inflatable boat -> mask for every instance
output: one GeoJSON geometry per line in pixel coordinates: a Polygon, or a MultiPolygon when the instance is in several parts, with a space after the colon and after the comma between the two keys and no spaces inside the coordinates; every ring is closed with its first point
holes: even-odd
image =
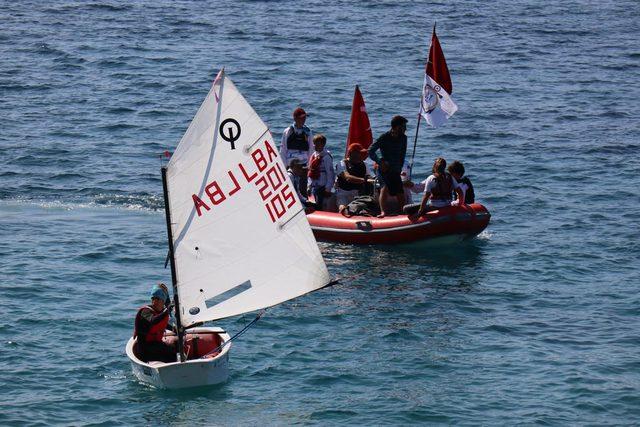
{"type": "Polygon", "coordinates": [[[446,240],[460,241],[472,238],[480,233],[487,227],[491,215],[483,205],[476,203],[471,205],[461,206],[451,206],[430,211],[418,218],[405,215],[391,216],[381,218],[358,216],[346,217],[338,213],[322,211],[316,211],[306,215],[317,241],[355,244],[407,244],[446,240]]]}

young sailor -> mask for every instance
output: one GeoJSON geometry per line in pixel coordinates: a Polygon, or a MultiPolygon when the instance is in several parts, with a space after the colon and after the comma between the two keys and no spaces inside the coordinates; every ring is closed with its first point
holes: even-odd
{"type": "MultiPolygon", "coordinates": [[[[297,158],[306,166],[313,152],[312,134],[310,128],[305,126],[306,116],[306,111],[299,107],[294,110],[293,115],[294,123],[285,129],[283,133],[280,149],[280,155],[285,165],[289,166],[292,159],[297,158]]],[[[304,186],[299,188],[300,193],[307,197],[307,183],[305,179],[304,186]]]]}
{"type": "MultiPolygon", "coordinates": [[[[465,204],[470,204],[474,203],[475,199],[475,195],[473,185],[468,177],[464,176],[465,172],[464,166],[461,162],[456,160],[450,164],[447,170],[459,184],[463,194],[463,199],[465,204]]],[[[453,201],[451,205],[457,205],[457,201],[453,201]]]]}
{"type": "Polygon", "coordinates": [[[318,134],[313,137],[314,152],[309,160],[308,175],[310,182],[311,193],[312,193],[319,210],[323,209],[324,197],[331,197],[331,189],[334,183],[335,175],[333,163],[333,159],[329,151],[325,149],[326,143],[326,137],[322,134],[318,134]]]}
{"type": "Polygon", "coordinates": [[[425,191],[417,214],[421,217],[427,210],[427,203],[433,208],[451,206],[452,194],[454,190],[458,197],[458,203],[464,205],[464,197],[457,181],[450,174],[446,172],[446,160],[440,157],[435,160],[432,170],[433,174],[428,177],[425,187],[425,191]]]}
{"type": "Polygon", "coordinates": [[[176,362],[176,352],[174,346],[168,344],[163,341],[164,333],[169,321],[170,313],[172,305],[164,305],[168,298],[168,295],[158,284],[151,289],[151,304],[140,308],[137,313],[135,320],[134,331],[134,338],[137,338],[137,349],[141,360],[145,362],[153,361],[170,362],[176,362]]]}
{"type": "Polygon", "coordinates": [[[367,192],[367,184],[373,181],[369,175],[366,164],[364,162],[367,156],[367,151],[358,143],[354,143],[349,146],[347,150],[347,157],[339,162],[336,168],[336,173],[337,177],[335,185],[336,191],[336,202],[338,206],[338,211],[342,214],[348,204],[356,197],[367,192]]]}
{"type": "Polygon", "coordinates": [[[300,160],[294,157],[290,162],[287,172],[293,184],[297,194],[302,204],[306,208],[310,208],[317,209],[317,205],[314,203],[308,200],[307,196],[301,193],[300,189],[304,182],[304,186],[306,189],[307,177],[307,168],[306,163],[304,163],[300,160]]]}

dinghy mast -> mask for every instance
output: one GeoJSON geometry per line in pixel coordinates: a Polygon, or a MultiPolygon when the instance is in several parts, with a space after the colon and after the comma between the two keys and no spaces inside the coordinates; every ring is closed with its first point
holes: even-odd
{"type": "Polygon", "coordinates": [[[184,330],[182,326],[179,305],[179,301],[177,289],[176,268],[174,254],[174,248],[171,224],[171,216],[169,204],[168,190],[166,172],[167,174],[167,168],[162,166],[161,170],[163,186],[163,191],[165,207],[165,215],[167,228],[169,249],[169,256],[172,280],[172,285],[174,297],[176,326],[178,337],[178,350],[180,362],[184,362],[185,361],[183,348],[184,330]]]}

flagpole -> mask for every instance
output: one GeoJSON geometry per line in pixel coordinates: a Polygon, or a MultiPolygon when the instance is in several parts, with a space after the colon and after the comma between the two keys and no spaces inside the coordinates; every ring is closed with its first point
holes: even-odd
{"type": "Polygon", "coordinates": [[[420,125],[421,120],[422,116],[422,101],[421,103],[420,112],[419,112],[414,141],[413,150],[410,163],[409,166],[409,181],[411,181],[413,166],[414,159],[416,151],[417,142],[420,125]]]}
{"type": "MultiPolygon", "coordinates": [[[[417,144],[418,135],[422,116],[423,108],[423,101],[422,97],[424,96],[424,86],[423,88],[421,98],[420,109],[416,128],[416,132],[414,140],[413,153],[412,151],[411,161],[409,165],[409,181],[411,180],[414,160],[417,144]]],[[[436,22],[434,22],[432,33],[432,39],[429,48],[427,58],[427,67],[430,59],[431,50],[431,46],[433,39],[433,35],[435,34],[436,22]]],[[[425,66],[425,75],[427,70],[425,66]]]]}

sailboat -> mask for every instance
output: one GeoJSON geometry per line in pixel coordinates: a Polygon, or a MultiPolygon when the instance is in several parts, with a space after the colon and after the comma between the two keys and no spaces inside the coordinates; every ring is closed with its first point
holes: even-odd
{"type": "Polygon", "coordinates": [[[172,363],[144,362],[138,357],[136,338],[129,339],[126,349],[134,374],[140,381],[161,388],[181,388],[216,384],[226,381],[229,375],[229,355],[232,337],[221,328],[202,326],[204,322],[214,321],[270,307],[332,284],[330,276],[306,218],[303,207],[286,172],[270,131],[222,69],[166,166],[161,169],[162,175],[177,334],[166,331],[164,341],[177,343],[177,361],[172,363]]]}

